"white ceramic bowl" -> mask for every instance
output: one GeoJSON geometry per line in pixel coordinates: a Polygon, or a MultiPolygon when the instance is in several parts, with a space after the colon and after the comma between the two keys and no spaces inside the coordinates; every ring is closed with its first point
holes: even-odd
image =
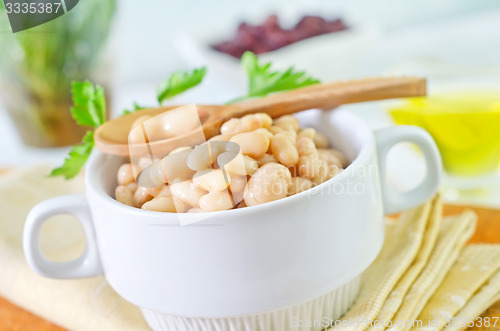
{"type": "MultiPolygon", "coordinates": [[[[326,133],[333,145],[344,152],[353,162],[338,176],[312,189],[284,199],[252,207],[204,214],[204,220],[182,227],[177,214],[146,211],[123,205],[112,198],[116,184],[115,173],[124,159],[93,152],[86,170],[86,195],[65,196],[43,202],[31,210],[25,227],[24,244],[26,257],[32,269],[44,276],[58,278],[88,277],[104,273],[111,286],[124,298],[140,307],[154,330],[291,330],[299,328],[300,321],[322,318],[337,318],[346,311],[357,295],[360,274],[375,258],[384,242],[383,215],[401,210],[422,203],[436,192],[441,172],[441,164],[435,144],[424,130],[414,127],[393,127],[373,133],[355,116],[343,110],[326,113],[307,111],[299,116],[303,125],[311,125],[326,133]],[[74,214],[82,224],[87,238],[87,249],[79,259],[67,263],[56,263],[45,260],[39,249],[38,238],[40,227],[49,216],[63,213],[74,214]],[[411,141],[419,145],[427,162],[428,174],[422,184],[411,192],[393,192],[387,186],[385,176],[385,157],[390,147],[402,141],[411,141]]],[[[318,326],[310,329],[320,330],[318,326]]]]}

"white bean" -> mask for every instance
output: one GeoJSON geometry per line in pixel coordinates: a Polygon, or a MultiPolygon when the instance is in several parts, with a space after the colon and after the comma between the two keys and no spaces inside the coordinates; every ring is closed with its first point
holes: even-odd
{"type": "Polygon", "coordinates": [[[253,175],[257,170],[259,166],[257,162],[252,158],[245,155],[239,154],[223,166],[225,171],[233,175],[253,175]]]}
{"type": "Polygon", "coordinates": [[[259,166],[261,166],[267,163],[274,162],[279,162],[273,154],[267,154],[267,153],[263,155],[263,156],[256,160],[259,166]]]}
{"type": "Polygon", "coordinates": [[[313,128],[306,128],[301,130],[300,130],[297,136],[297,139],[299,139],[302,137],[307,137],[313,140],[316,134],[316,130],[313,128]]]}
{"type": "MultiPolygon", "coordinates": [[[[198,114],[195,110],[185,108],[193,106],[186,106],[170,110],[159,116],[159,122],[162,126],[161,139],[178,136],[192,131],[200,127],[200,120],[198,114]]],[[[151,140],[159,140],[154,137],[152,137],[151,140]]]]}
{"type": "Polygon", "coordinates": [[[329,146],[329,142],[327,137],[323,134],[317,131],[313,139],[313,140],[317,148],[326,148],[329,146]]]}
{"type": "Polygon", "coordinates": [[[178,199],[192,207],[199,207],[199,201],[201,197],[207,193],[207,191],[195,186],[191,180],[189,181],[185,181],[171,185],[170,188],[173,196],[178,199]]]}
{"type": "Polygon", "coordinates": [[[152,199],[154,197],[148,193],[146,188],[139,186],[135,193],[134,194],[134,202],[135,206],[139,208],[140,207],[146,202],[152,199]]]}
{"type": "Polygon", "coordinates": [[[334,150],[328,149],[318,149],[318,154],[319,158],[325,161],[329,164],[334,164],[339,166],[342,167],[343,163],[341,159],[339,158],[337,153],[334,152],[334,150]]]}
{"type": "Polygon", "coordinates": [[[269,145],[269,139],[264,135],[260,133],[252,132],[245,132],[233,136],[230,140],[230,142],[235,142],[240,146],[242,154],[249,156],[255,159],[260,157],[264,155],[268,149],[269,145]]]}
{"type": "Polygon", "coordinates": [[[221,169],[216,169],[214,170],[206,170],[200,171],[195,174],[193,178],[193,184],[198,187],[204,190],[212,192],[213,191],[221,191],[227,188],[231,183],[231,177],[227,174],[225,175],[221,169]]]}
{"type": "Polygon", "coordinates": [[[301,156],[297,164],[298,170],[300,176],[305,177],[312,179],[316,177],[324,177],[328,171],[328,164],[324,161],[314,157],[306,156],[301,156]]]}
{"type": "Polygon", "coordinates": [[[219,141],[211,141],[197,146],[190,152],[187,161],[187,165],[190,169],[199,171],[207,169],[214,165],[220,154],[227,152],[231,152],[237,154],[241,148],[237,144],[233,142],[219,141]]]}
{"type": "Polygon", "coordinates": [[[301,138],[297,140],[296,147],[297,145],[297,150],[300,156],[306,156],[318,158],[318,153],[315,145],[313,141],[313,140],[308,137],[301,137],[301,138]]]}
{"type": "Polygon", "coordinates": [[[134,194],[128,187],[120,185],[116,187],[115,192],[115,199],[120,202],[129,206],[135,207],[134,197],[134,194]]]}
{"type": "Polygon", "coordinates": [[[264,113],[257,113],[253,115],[259,119],[263,128],[269,128],[272,124],[273,120],[272,119],[268,114],[264,113]]]}
{"type": "Polygon", "coordinates": [[[194,148],[187,146],[184,146],[176,148],[169,153],[169,155],[177,153],[183,151],[187,150],[191,150],[194,148]]]}
{"type": "Polygon", "coordinates": [[[268,163],[257,170],[257,171],[249,180],[245,190],[244,199],[247,206],[251,206],[276,200],[286,197],[288,192],[288,188],[291,183],[291,174],[287,167],[277,163],[268,163]]]}
{"type": "Polygon", "coordinates": [[[244,191],[247,183],[247,176],[232,176],[231,179],[231,183],[230,187],[234,202],[238,203],[243,200],[244,191]]]}
{"type": "Polygon", "coordinates": [[[118,170],[117,179],[119,185],[126,185],[135,182],[135,180],[133,168],[131,164],[129,163],[125,163],[127,164],[122,164],[118,170]]]}
{"type": "Polygon", "coordinates": [[[229,140],[229,138],[225,136],[221,135],[217,135],[209,139],[207,140],[209,141],[225,141],[229,140]]]}
{"type": "Polygon", "coordinates": [[[284,115],[274,121],[274,125],[278,126],[282,128],[287,131],[294,131],[296,132],[299,128],[299,122],[297,118],[296,118],[292,115],[284,115]]]}
{"type": "Polygon", "coordinates": [[[217,191],[211,192],[205,195],[200,198],[199,205],[202,210],[207,212],[214,211],[219,211],[226,210],[230,209],[234,207],[234,203],[232,198],[227,189],[222,191],[217,191]]]}
{"type": "Polygon", "coordinates": [[[298,162],[299,156],[298,152],[294,144],[285,134],[279,133],[274,136],[272,140],[271,147],[273,154],[280,163],[286,166],[290,166],[294,165],[298,162]]]}
{"type": "Polygon", "coordinates": [[[311,188],[315,185],[313,183],[310,179],[302,177],[292,177],[291,182],[291,184],[288,189],[288,196],[293,195],[302,192],[311,188]]]}
{"type": "Polygon", "coordinates": [[[148,210],[162,212],[169,212],[173,213],[177,212],[176,206],[172,197],[170,196],[159,196],[143,204],[141,208],[145,210],[148,210]]]}
{"type": "Polygon", "coordinates": [[[220,130],[221,134],[225,137],[230,137],[239,132],[241,124],[241,120],[238,118],[233,118],[223,123],[220,130]]]}

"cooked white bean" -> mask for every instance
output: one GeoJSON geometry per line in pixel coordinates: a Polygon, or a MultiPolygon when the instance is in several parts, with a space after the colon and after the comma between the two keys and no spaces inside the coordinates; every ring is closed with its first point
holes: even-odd
{"type": "Polygon", "coordinates": [[[313,140],[317,148],[326,148],[329,146],[329,142],[327,137],[323,134],[317,131],[313,139],[313,140]]]}
{"type": "Polygon", "coordinates": [[[231,177],[231,183],[230,185],[231,191],[236,192],[238,192],[243,191],[247,183],[247,177],[243,175],[243,176],[234,175],[229,177],[231,177]]]}
{"type": "Polygon", "coordinates": [[[240,133],[243,132],[247,132],[255,130],[263,127],[263,125],[260,118],[254,114],[250,114],[243,116],[241,119],[240,133]]]}
{"type": "Polygon", "coordinates": [[[280,133],[280,134],[286,137],[294,144],[296,143],[297,137],[297,133],[294,131],[284,131],[280,133]]]}
{"type": "Polygon", "coordinates": [[[159,121],[157,121],[161,126],[162,132],[155,132],[158,134],[158,138],[155,136],[150,136],[150,140],[153,141],[181,135],[192,131],[200,127],[200,120],[197,111],[193,109],[188,105],[165,112],[161,115],[157,116],[159,121]]]}
{"type": "Polygon", "coordinates": [[[236,143],[240,146],[242,154],[249,156],[255,159],[260,157],[264,155],[268,149],[269,145],[269,139],[264,135],[260,133],[254,132],[245,132],[233,136],[229,141],[236,143]]]}
{"type": "Polygon", "coordinates": [[[230,152],[237,154],[239,152],[240,148],[238,144],[232,142],[220,141],[211,141],[197,146],[190,152],[187,161],[187,165],[190,169],[199,171],[200,170],[204,170],[212,167],[215,163],[221,153],[230,152]]]}
{"type": "Polygon", "coordinates": [[[253,131],[259,133],[260,133],[264,135],[270,140],[273,138],[273,133],[268,130],[269,129],[264,128],[260,128],[256,130],[253,131]]]}
{"type": "Polygon", "coordinates": [[[199,201],[199,205],[202,210],[207,212],[214,211],[218,211],[227,210],[234,207],[233,199],[227,189],[222,191],[217,191],[211,192],[201,197],[199,201]]]}
{"type": "Polygon", "coordinates": [[[199,201],[201,197],[207,193],[207,191],[199,188],[200,187],[195,186],[191,180],[185,181],[171,185],[170,187],[173,197],[178,199],[192,207],[199,207],[199,201]]]}
{"type": "Polygon", "coordinates": [[[143,204],[141,208],[145,210],[157,211],[162,212],[169,212],[173,213],[177,212],[176,205],[174,202],[173,198],[170,196],[159,196],[143,204]]]}
{"type": "Polygon", "coordinates": [[[157,193],[156,197],[161,196],[172,196],[171,189],[170,191],[170,186],[168,185],[164,187],[157,193]]]}
{"type": "Polygon", "coordinates": [[[131,182],[133,183],[129,183],[129,184],[125,186],[128,188],[133,192],[135,192],[137,190],[138,186],[136,182],[131,182]]]}
{"type": "Polygon", "coordinates": [[[247,176],[232,176],[231,178],[231,182],[230,189],[233,196],[233,199],[235,203],[236,204],[243,200],[244,195],[244,191],[247,183],[247,176]]]}
{"type": "Polygon", "coordinates": [[[315,185],[313,183],[310,179],[302,177],[292,177],[291,182],[291,184],[288,189],[288,195],[293,195],[302,192],[311,188],[315,185]]]}
{"type": "Polygon", "coordinates": [[[285,130],[281,127],[274,125],[273,125],[268,128],[268,130],[273,134],[282,133],[286,131],[287,130],[285,130]]]}
{"type": "Polygon", "coordinates": [[[318,153],[315,145],[312,139],[311,139],[307,137],[301,137],[301,138],[297,140],[296,147],[297,145],[297,150],[300,156],[306,156],[318,158],[318,153]]]}
{"type": "Polygon", "coordinates": [[[163,188],[145,188],[146,193],[147,193],[152,196],[154,197],[158,196],[160,192],[161,192],[163,188]]]}
{"type": "Polygon", "coordinates": [[[298,170],[300,176],[305,177],[312,179],[316,177],[325,177],[328,171],[328,165],[325,161],[315,157],[307,156],[301,156],[297,164],[298,170]]]}
{"type": "Polygon", "coordinates": [[[239,132],[241,124],[241,120],[238,118],[233,118],[223,123],[220,130],[221,134],[225,137],[231,137],[235,134],[239,132]]]}
{"type": "Polygon", "coordinates": [[[213,191],[221,191],[227,188],[231,183],[231,177],[228,175],[223,173],[222,169],[218,169],[212,170],[206,170],[200,171],[195,174],[193,178],[193,184],[198,187],[204,190],[212,192],[213,191]]]}
{"type": "Polygon", "coordinates": [[[288,188],[291,183],[291,174],[287,167],[277,163],[268,163],[261,167],[257,171],[249,180],[245,190],[244,199],[247,206],[251,206],[276,200],[286,197],[288,192],[288,188]]]}
{"type": "Polygon", "coordinates": [[[126,185],[135,182],[134,172],[133,169],[132,164],[128,163],[121,165],[118,170],[117,179],[119,185],[126,185]]]}
{"type": "Polygon", "coordinates": [[[135,207],[134,194],[128,187],[120,185],[116,187],[115,192],[115,199],[120,202],[129,206],[135,207]]]}
{"type": "Polygon", "coordinates": [[[274,162],[278,162],[276,158],[273,154],[267,154],[267,153],[263,155],[263,156],[256,160],[259,166],[261,166],[267,163],[274,162]]]}
{"type": "Polygon", "coordinates": [[[207,140],[209,141],[225,141],[229,140],[229,137],[222,135],[217,135],[209,139],[207,140]]]}
{"type": "Polygon", "coordinates": [[[329,164],[334,164],[339,166],[342,167],[342,160],[337,156],[339,155],[333,151],[335,150],[329,149],[318,149],[318,154],[319,158],[325,161],[329,164]]]}
{"type": "Polygon", "coordinates": [[[259,119],[263,128],[269,128],[272,124],[273,120],[272,119],[268,114],[264,113],[257,113],[253,115],[259,119]]]}
{"type": "Polygon", "coordinates": [[[148,193],[146,188],[139,186],[135,193],[134,194],[134,202],[135,206],[139,208],[146,202],[152,199],[154,197],[148,193]]]}
{"type": "Polygon", "coordinates": [[[273,154],[280,163],[286,166],[290,166],[294,165],[298,162],[299,156],[298,152],[294,144],[285,134],[279,133],[274,136],[272,140],[271,147],[273,154]]]}
{"type": "Polygon", "coordinates": [[[301,130],[300,130],[297,136],[297,139],[299,139],[302,137],[307,137],[313,140],[316,134],[316,130],[313,128],[306,128],[301,130]]]}
{"type": "Polygon", "coordinates": [[[183,151],[188,150],[192,150],[193,148],[189,146],[184,146],[176,148],[169,153],[169,155],[177,153],[183,151]]]}
{"type": "Polygon", "coordinates": [[[223,165],[225,171],[233,175],[253,175],[257,170],[259,166],[257,162],[252,158],[246,155],[238,154],[233,160],[223,165]]]}
{"type": "Polygon", "coordinates": [[[347,158],[343,153],[338,150],[334,149],[329,149],[329,151],[333,154],[340,160],[342,168],[346,168],[349,164],[349,162],[347,158]]]}
{"type": "Polygon", "coordinates": [[[274,125],[275,125],[282,128],[287,131],[294,131],[296,132],[299,128],[299,122],[297,118],[292,115],[284,115],[274,121],[274,125]]]}

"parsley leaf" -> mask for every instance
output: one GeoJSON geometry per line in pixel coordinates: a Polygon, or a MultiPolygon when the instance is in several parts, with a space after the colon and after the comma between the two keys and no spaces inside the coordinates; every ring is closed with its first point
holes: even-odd
{"type": "Polygon", "coordinates": [[[187,72],[179,71],[173,73],[168,79],[161,83],[157,90],[157,98],[160,104],[165,100],[173,97],[199,84],[203,79],[206,73],[206,67],[201,67],[203,68],[195,69],[191,72],[187,72]]]}
{"type": "MultiPolygon", "coordinates": [[[[99,86],[95,86],[88,81],[82,82],[72,82],[72,91],[74,107],[71,108],[72,116],[79,125],[88,126],[95,128],[103,124],[106,120],[106,104],[104,90],[99,86]]],[[[74,146],[69,153],[62,166],[53,170],[49,176],[63,176],[67,179],[71,179],[77,175],[86,162],[94,146],[94,133],[91,129],[84,136],[81,144],[74,146]]]]}
{"type": "Polygon", "coordinates": [[[296,71],[291,67],[284,71],[271,71],[271,63],[259,63],[258,58],[254,53],[248,51],[243,54],[240,62],[247,73],[249,85],[248,93],[246,96],[233,100],[232,102],[240,101],[247,98],[262,97],[272,93],[284,91],[319,83],[320,81],[309,76],[304,72],[296,71]]]}
{"type": "Polygon", "coordinates": [[[93,131],[87,131],[83,139],[81,144],[73,146],[68,156],[65,160],[63,165],[59,168],[53,169],[49,176],[51,177],[58,176],[63,176],[67,179],[70,179],[76,176],[81,170],[81,169],[86,162],[94,146],[93,131]]]}
{"type": "Polygon", "coordinates": [[[106,121],[106,106],[104,90],[99,86],[95,86],[88,81],[82,82],[75,82],[72,83],[72,91],[74,107],[71,108],[71,112],[73,117],[78,124],[83,126],[98,127],[106,121]]]}

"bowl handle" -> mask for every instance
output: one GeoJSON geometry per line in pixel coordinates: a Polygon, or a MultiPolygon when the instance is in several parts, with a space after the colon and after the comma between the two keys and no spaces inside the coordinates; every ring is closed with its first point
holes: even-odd
{"type": "Polygon", "coordinates": [[[86,197],[81,194],[75,194],[58,197],[41,202],[32,209],[28,215],[24,229],[23,242],[25,256],[30,267],[39,274],[46,277],[63,279],[72,278],[81,278],[97,276],[103,273],[102,266],[98,251],[93,223],[91,214],[86,197]],[[60,214],[67,214],[75,216],[81,223],[85,234],[86,242],[86,248],[84,252],[80,257],[68,262],[53,262],[45,258],[41,252],[39,245],[39,238],[40,230],[43,224],[48,218],[60,214]]]}
{"type": "Polygon", "coordinates": [[[374,132],[376,140],[377,150],[377,155],[379,166],[379,172],[381,180],[381,185],[385,214],[393,214],[421,204],[435,195],[438,189],[442,174],[442,161],[437,147],[433,139],[428,132],[419,127],[406,125],[401,125],[377,130],[374,132]],[[386,168],[387,154],[392,147],[401,142],[411,142],[416,144],[421,150],[425,160],[427,169],[426,176],[418,186],[407,192],[399,192],[392,189],[389,186],[386,174],[386,168]]]}

